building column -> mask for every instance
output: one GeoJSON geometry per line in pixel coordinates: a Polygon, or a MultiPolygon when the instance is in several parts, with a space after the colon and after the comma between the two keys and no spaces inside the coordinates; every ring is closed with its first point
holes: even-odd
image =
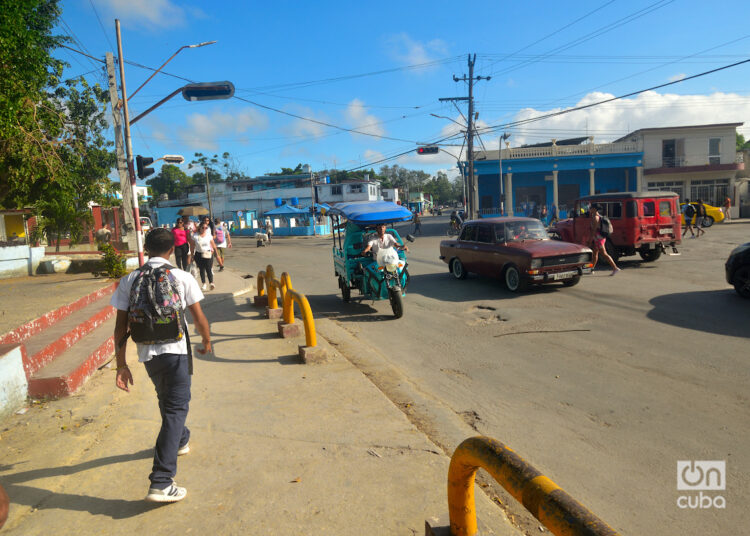
{"type": "Polygon", "coordinates": [[[553,170],[552,174],[553,190],[553,203],[556,209],[558,214],[560,209],[559,205],[558,186],[558,170],[553,170]]]}
{"type": "Polygon", "coordinates": [[[513,192],[512,187],[512,173],[505,173],[505,202],[506,212],[508,216],[513,216],[514,214],[513,192]]]}
{"type": "Polygon", "coordinates": [[[590,167],[589,172],[589,188],[590,190],[589,195],[592,195],[596,193],[595,186],[595,169],[590,167]]]}
{"type": "Polygon", "coordinates": [[[625,169],[624,171],[625,175],[625,186],[623,191],[625,192],[629,192],[630,190],[629,177],[629,169],[625,169]]]}
{"type": "Polygon", "coordinates": [[[637,166],[636,169],[636,192],[640,193],[644,191],[643,178],[643,166],[637,166]]]}

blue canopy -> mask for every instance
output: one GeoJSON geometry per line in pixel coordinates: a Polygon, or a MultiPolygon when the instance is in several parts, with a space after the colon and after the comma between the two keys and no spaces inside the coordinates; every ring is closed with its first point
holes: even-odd
{"type": "Polygon", "coordinates": [[[282,206],[265,212],[265,215],[287,215],[285,216],[296,215],[307,214],[308,212],[302,209],[297,208],[289,205],[282,205],[282,206]]]}
{"type": "Polygon", "coordinates": [[[388,201],[359,201],[355,202],[341,203],[331,207],[329,214],[346,217],[349,221],[358,225],[367,225],[381,223],[386,223],[404,221],[408,221],[412,219],[413,215],[407,208],[388,201]]]}

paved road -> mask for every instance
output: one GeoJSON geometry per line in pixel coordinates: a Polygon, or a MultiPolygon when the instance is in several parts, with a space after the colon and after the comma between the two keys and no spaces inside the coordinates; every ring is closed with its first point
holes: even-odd
{"type": "MultiPolygon", "coordinates": [[[[470,276],[466,281],[453,281],[437,253],[448,219],[427,217],[409,256],[411,279],[402,320],[392,320],[388,302],[341,302],[330,255],[330,239],[279,239],[270,248],[257,248],[249,241],[236,240],[230,263],[246,266],[252,274],[270,261],[278,271],[289,271],[295,287],[307,294],[316,315],[329,316],[361,345],[377,348],[386,364],[398,370],[430,406],[447,408],[479,432],[505,442],[623,534],[741,534],[750,519],[747,508],[750,497],[748,366],[750,330],[750,303],[739,298],[724,281],[723,264],[731,248],[750,239],[750,224],[716,225],[701,239],[686,240],[678,257],[663,257],[654,263],[640,263],[635,256],[622,261],[623,272],[612,278],[604,270],[586,278],[574,288],[549,287],[519,295],[505,291],[498,281],[470,276]],[[725,460],[727,469],[726,509],[681,509],[677,507],[676,470],[677,460],[725,460]]],[[[451,447],[449,421],[427,408],[415,417],[436,442],[451,447]]]]}

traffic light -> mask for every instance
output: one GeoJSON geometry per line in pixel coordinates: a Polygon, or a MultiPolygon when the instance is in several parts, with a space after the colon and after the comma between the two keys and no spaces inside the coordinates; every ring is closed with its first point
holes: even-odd
{"type": "Polygon", "coordinates": [[[421,155],[432,154],[437,154],[439,150],[440,149],[436,146],[427,146],[423,147],[419,147],[416,152],[421,155]]]}
{"type": "Polygon", "coordinates": [[[227,80],[220,82],[212,82],[188,84],[182,88],[182,95],[185,100],[192,101],[227,99],[231,98],[234,94],[235,89],[233,84],[227,80]]]}
{"type": "Polygon", "coordinates": [[[137,169],[137,174],[138,178],[143,179],[149,176],[154,173],[154,169],[147,167],[153,163],[154,159],[150,157],[143,157],[139,155],[136,157],[137,169]]]}

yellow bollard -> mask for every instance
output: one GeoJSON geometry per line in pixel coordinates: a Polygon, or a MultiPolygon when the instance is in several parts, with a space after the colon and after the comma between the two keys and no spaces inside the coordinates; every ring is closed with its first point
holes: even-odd
{"type": "Polygon", "coordinates": [[[265,295],[265,287],[264,283],[265,279],[265,271],[259,271],[257,277],[258,285],[257,292],[257,296],[261,297],[265,295]]]}
{"type": "Polygon", "coordinates": [[[307,298],[303,295],[290,288],[286,292],[284,300],[283,315],[283,321],[287,324],[294,324],[294,315],[293,302],[297,302],[300,308],[301,313],[305,330],[306,346],[311,347],[317,346],[317,341],[313,316],[307,298]]]}
{"type": "Polygon", "coordinates": [[[277,298],[275,282],[275,276],[273,266],[269,264],[267,267],[265,272],[266,284],[268,295],[268,309],[277,309],[278,305],[277,298]]]}

